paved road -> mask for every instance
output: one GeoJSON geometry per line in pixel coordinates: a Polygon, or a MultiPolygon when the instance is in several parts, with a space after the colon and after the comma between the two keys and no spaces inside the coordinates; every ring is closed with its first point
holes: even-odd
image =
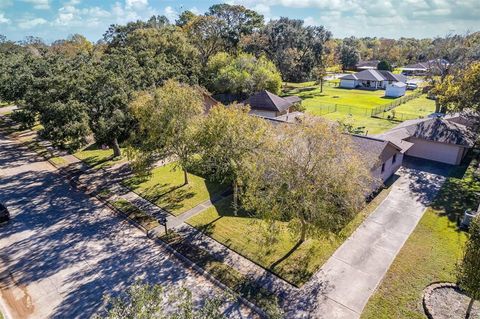
{"type": "Polygon", "coordinates": [[[420,220],[427,206],[433,199],[442,184],[451,167],[446,165],[423,161],[406,159],[406,168],[402,168],[399,178],[395,182],[388,196],[354,233],[332,256],[326,263],[299,292],[297,297],[292,297],[290,306],[292,310],[289,315],[298,318],[343,318],[347,319],[359,318],[370,297],[383,278],[398,253],[420,220]]]}
{"type": "MultiPolygon", "coordinates": [[[[54,170],[50,164],[35,159],[34,155],[11,140],[0,136],[0,201],[6,202],[12,213],[13,221],[0,227],[0,306],[8,310],[9,318],[87,318],[102,309],[102,296],[108,293],[119,293],[139,278],[152,283],[160,283],[164,286],[186,286],[192,289],[195,300],[200,301],[208,295],[219,292],[218,288],[205,278],[188,268],[158,245],[149,240],[138,230],[110,212],[99,203],[70,187],[54,170]]],[[[232,317],[251,317],[249,310],[236,304],[229,304],[226,312],[232,317]]]]}

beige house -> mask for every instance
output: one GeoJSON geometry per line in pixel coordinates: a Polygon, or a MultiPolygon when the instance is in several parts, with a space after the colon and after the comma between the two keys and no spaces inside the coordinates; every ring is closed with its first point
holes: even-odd
{"type": "Polygon", "coordinates": [[[385,133],[377,136],[378,138],[390,141],[398,144],[407,142],[412,144],[405,153],[406,155],[453,165],[459,165],[469,149],[475,144],[475,137],[472,132],[466,125],[462,124],[461,117],[439,117],[413,120],[405,121],[396,127],[385,133]]]}
{"type": "Polygon", "coordinates": [[[368,136],[358,135],[352,135],[352,137],[354,144],[357,148],[367,159],[372,164],[370,168],[373,178],[377,180],[377,182],[372,189],[376,189],[386,182],[389,178],[393,176],[397,170],[401,167],[403,160],[404,153],[406,152],[411,145],[410,143],[402,143],[402,145],[398,145],[395,143],[390,141],[368,136]]]}

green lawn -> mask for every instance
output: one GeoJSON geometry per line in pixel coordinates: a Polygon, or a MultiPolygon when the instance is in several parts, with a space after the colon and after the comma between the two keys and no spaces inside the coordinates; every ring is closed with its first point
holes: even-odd
{"type": "Polygon", "coordinates": [[[199,176],[192,174],[188,174],[189,181],[189,185],[184,185],[184,174],[182,170],[175,167],[174,163],[170,164],[153,169],[152,173],[148,178],[138,177],[133,177],[125,181],[124,184],[143,197],[153,202],[162,207],[174,215],[179,215],[218,194],[225,190],[225,186],[217,183],[211,182],[199,176]]]}
{"type": "MultiPolygon", "coordinates": [[[[369,134],[378,134],[386,131],[399,124],[398,123],[387,119],[371,118],[371,110],[377,106],[389,104],[397,99],[388,98],[384,98],[384,90],[372,91],[340,88],[333,85],[333,81],[328,81],[324,86],[322,94],[318,86],[311,86],[313,82],[297,83],[298,84],[288,83],[289,90],[286,94],[295,94],[302,98],[302,105],[306,108],[306,112],[315,115],[321,116],[327,119],[335,121],[342,120],[349,116],[351,116],[356,126],[364,126],[369,134]]],[[[399,112],[403,112],[409,118],[415,118],[419,116],[425,116],[431,108],[431,104],[426,104],[426,98],[422,97],[421,101],[415,103],[416,99],[407,102],[408,105],[402,108],[399,112]],[[418,108],[418,115],[414,114],[418,108]]],[[[412,91],[407,91],[407,95],[412,94],[412,91]]]]}
{"type": "Polygon", "coordinates": [[[68,165],[68,161],[61,157],[53,157],[48,160],[55,166],[58,167],[62,167],[68,165]]]}
{"type": "MultiPolygon", "coordinates": [[[[126,157],[118,158],[113,158],[113,149],[108,149],[104,150],[100,148],[95,144],[94,144],[73,154],[76,157],[84,162],[91,167],[96,168],[104,168],[112,166],[115,164],[120,163],[126,161],[126,157]]],[[[124,151],[124,149],[121,150],[124,151]]]]}
{"type": "MultiPolygon", "coordinates": [[[[390,103],[396,99],[384,97],[385,92],[384,90],[370,91],[366,90],[350,89],[341,88],[333,86],[329,82],[324,86],[322,94],[320,92],[320,88],[316,87],[308,90],[307,89],[294,94],[302,98],[302,105],[306,107],[308,111],[313,111],[318,107],[322,105],[332,105],[336,104],[352,106],[362,108],[371,109],[377,106],[390,103]]],[[[411,95],[411,90],[406,93],[411,95]]]]}
{"type": "MultiPolygon", "coordinates": [[[[355,115],[351,115],[351,120],[352,118],[354,126],[361,126],[365,127],[366,132],[370,135],[375,134],[379,134],[389,130],[399,124],[399,122],[386,119],[374,118],[367,116],[355,115]]],[[[321,116],[329,120],[336,121],[340,121],[349,118],[349,115],[342,113],[337,112],[333,113],[329,113],[321,116]]]]}
{"type": "Polygon", "coordinates": [[[365,308],[362,318],[425,318],[421,303],[422,290],[433,281],[448,281],[455,282],[455,265],[461,259],[463,247],[466,240],[466,234],[458,230],[456,222],[466,208],[476,208],[480,199],[480,178],[475,171],[478,162],[474,161],[471,166],[465,173],[465,167],[460,167],[454,170],[431,207],[427,211],[393,263],[382,283],[365,308]]]}
{"type": "Polygon", "coordinates": [[[265,222],[241,212],[235,217],[231,208],[231,198],[227,198],[217,203],[212,207],[189,219],[187,223],[202,230],[208,235],[265,268],[270,269],[281,277],[299,286],[306,282],[311,276],[333,253],[343,242],[348,237],[388,194],[389,189],[385,189],[338,235],[331,234],[323,238],[309,239],[284,260],[280,261],[296,244],[297,240],[288,229],[286,223],[278,222],[274,242],[267,241],[267,226],[265,222]],[[278,264],[272,269],[274,263],[278,264]]]}
{"type": "Polygon", "coordinates": [[[143,227],[148,231],[160,225],[157,220],[146,213],[126,200],[122,198],[116,200],[109,203],[128,216],[131,220],[133,220],[139,224],[143,227]]]}
{"type": "Polygon", "coordinates": [[[424,117],[429,115],[435,112],[435,101],[427,98],[425,94],[415,99],[409,101],[399,106],[394,109],[398,117],[400,114],[404,114],[409,117],[424,117]]]}

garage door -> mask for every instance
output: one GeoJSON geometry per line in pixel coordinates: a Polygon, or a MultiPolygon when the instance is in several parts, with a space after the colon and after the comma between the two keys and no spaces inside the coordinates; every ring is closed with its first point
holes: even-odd
{"type": "Polygon", "coordinates": [[[427,141],[423,140],[415,139],[410,139],[409,142],[415,143],[406,153],[407,155],[440,162],[444,163],[458,165],[461,159],[461,156],[458,154],[462,154],[463,148],[458,146],[447,144],[427,141]]]}

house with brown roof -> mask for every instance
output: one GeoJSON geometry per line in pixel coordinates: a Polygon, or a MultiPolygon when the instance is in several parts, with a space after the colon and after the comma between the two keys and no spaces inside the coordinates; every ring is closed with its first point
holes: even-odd
{"type": "Polygon", "coordinates": [[[258,92],[241,102],[241,103],[245,105],[249,105],[251,110],[250,112],[251,114],[267,118],[275,118],[286,115],[292,112],[293,107],[297,104],[301,103],[301,99],[297,96],[280,97],[266,90],[258,92]]]}
{"type": "Polygon", "coordinates": [[[355,146],[358,150],[366,159],[371,166],[369,168],[373,178],[377,180],[377,182],[372,189],[376,189],[387,181],[391,177],[395,174],[397,170],[401,167],[403,160],[404,153],[408,150],[408,145],[398,145],[394,142],[374,137],[361,135],[352,135],[352,140],[355,146]]]}
{"type": "Polygon", "coordinates": [[[390,141],[397,144],[408,143],[412,144],[405,152],[406,155],[453,165],[459,165],[465,156],[468,150],[474,146],[476,138],[471,129],[465,125],[463,125],[458,117],[439,117],[411,120],[404,122],[385,133],[377,136],[378,138],[390,141]]]}
{"type": "Polygon", "coordinates": [[[407,75],[425,75],[432,72],[435,73],[441,73],[441,70],[448,68],[450,64],[447,60],[443,59],[435,59],[424,62],[421,62],[407,65],[401,68],[402,70],[402,74],[407,75]]]}

